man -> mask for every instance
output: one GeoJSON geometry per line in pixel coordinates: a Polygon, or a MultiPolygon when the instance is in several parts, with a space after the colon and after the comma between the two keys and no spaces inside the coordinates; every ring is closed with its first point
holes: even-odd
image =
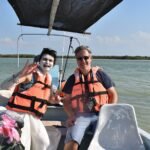
{"type": "Polygon", "coordinates": [[[86,130],[89,126],[93,126],[95,128],[98,117],[98,113],[102,105],[106,104],[107,103],[117,103],[118,99],[117,93],[115,89],[114,84],[110,78],[101,68],[97,67],[93,67],[91,66],[92,60],[92,55],[90,49],[86,46],[78,46],[75,51],[75,55],[77,62],[78,67],[76,69],[74,73],[68,79],[63,89],[64,94],[65,92],[65,97],[63,98],[64,108],[68,116],[67,125],[68,127],[66,136],[64,149],[67,150],[77,150],[82,140],[86,130]]]}
{"type": "Polygon", "coordinates": [[[49,70],[55,65],[56,59],[56,52],[53,50],[46,48],[44,48],[40,55],[38,61],[39,61],[36,65],[35,63],[31,64],[27,63],[26,64],[22,70],[8,79],[4,81],[1,85],[1,89],[13,90],[13,94],[10,98],[6,107],[9,112],[10,110],[10,113],[15,113],[24,119],[24,127],[22,128],[21,141],[25,148],[25,150],[44,150],[51,149],[51,144],[53,148],[54,143],[50,143],[48,135],[46,130],[43,124],[40,120],[40,119],[45,113],[47,109],[47,104],[53,100],[53,102],[58,102],[53,98],[52,97],[52,78],[50,74],[49,75],[49,70]]]}

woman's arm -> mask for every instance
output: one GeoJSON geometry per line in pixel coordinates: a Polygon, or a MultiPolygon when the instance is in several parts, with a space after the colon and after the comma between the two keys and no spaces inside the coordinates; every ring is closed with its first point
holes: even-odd
{"type": "Polygon", "coordinates": [[[16,86],[17,85],[21,83],[26,82],[30,80],[31,80],[32,73],[36,70],[37,66],[36,64],[29,64],[28,61],[27,62],[21,71],[15,74],[14,74],[10,77],[1,83],[0,86],[1,89],[13,91],[16,86]]]}
{"type": "Polygon", "coordinates": [[[15,74],[12,75],[12,76],[5,80],[0,84],[0,88],[4,90],[7,90],[14,91],[14,89],[19,82],[18,78],[19,80],[18,76],[20,75],[18,75],[19,73],[15,74]]]}

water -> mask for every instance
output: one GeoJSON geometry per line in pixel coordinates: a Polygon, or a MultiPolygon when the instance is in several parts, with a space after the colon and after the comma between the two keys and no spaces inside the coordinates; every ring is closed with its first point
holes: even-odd
{"type": "MultiPolygon", "coordinates": [[[[140,60],[115,60],[99,59],[101,60],[96,59],[98,60],[93,60],[93,66],[97,65],[103,67],[103,68],[115,82],[117,91],[118,91],[119,97],[119,102],[122,103],[128,103],[133,105],[134,106],[137,118],[138,124],[140,127],[149,132],[150,132],[150,110],[149,112],[150,106],[150,78],[149,80],[150,72],[150,61],[140,60]]],[[[1,82],[6,78],[12,74],[18,71],[17,66],[17,60],[14,58],[0,58],[0,82],[1,82]]],[[[75,67],[76,67],[76,64],[74,59],[70,59],[68,62],[66,71],[64,75],[65,79],[73,72],[75,67]]],[[[21,69],[24,63],[25,65],[25,63],[27,59],[23,58],[21,59],[20,60],[20,67],[21,69]]],[[[56,64],[60,64],[62,60],[58,60],[56,64]]]]}

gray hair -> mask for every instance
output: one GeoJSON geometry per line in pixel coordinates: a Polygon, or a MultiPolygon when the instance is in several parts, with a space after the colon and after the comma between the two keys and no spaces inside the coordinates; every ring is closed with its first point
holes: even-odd
{"type": "Polygon", "coordinates": [[[87,50],[91,55],[92,53],[89,47],[87,46],[82,45],[78,47],[77,47],[74,52],[76,56],[77,54],[77,53],[81,51],[82,50],[87,50]]]}

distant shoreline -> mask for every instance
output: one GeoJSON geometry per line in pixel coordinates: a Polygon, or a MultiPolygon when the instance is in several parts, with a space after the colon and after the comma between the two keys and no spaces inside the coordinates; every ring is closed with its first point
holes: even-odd
{"type": "MultiPolygon", "coordinates": [[[[130,56],[127,55],[123,56],[93,56],[94,59],[120,59],[135,60],[150,60],[150,56],[130,56]]],[[[17,58],[17,55],[15,54],[0,54],[0,58],[17,58]]],[[[22,58],[34,58],[35,56],[36,55],[26,54],[20,54],[19,57],[22,58]]],[[[69,58],[76,58],[73,56],[69,56],[69,58]]],[[[60,58],[63,56],[58,56],[56,57],[60,58]]],[[[65,59],[67,56],[64,56],[65,59]]]]}

